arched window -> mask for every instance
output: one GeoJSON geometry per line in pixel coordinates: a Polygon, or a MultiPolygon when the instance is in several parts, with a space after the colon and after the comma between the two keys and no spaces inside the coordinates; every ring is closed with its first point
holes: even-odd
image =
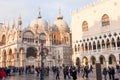
{"type": "Polygon", "coordinates": [[[110,43],[108,38],[106,44],[108,49],[109,47],[110,49],[110,43]]]}
{"type": "Polygon", "coordinates": [[[89,50],[92,50],[92,46],[90,41],[89,44],[89,50]]]}
{"type": "Polygon", "coordinates": [[[112,42],[112,47],[116,47],[114,38],[112,38],[111,44],[112,42]]]}
{"type": "Polygon", "coordinates": [[[105,47],[105,43],[103,39],[102,41],[102,47],[104,50],[105,47]]]}
{"type": "Polygon", "coordinates": [[[78,43],[78,51],[80,51],[80,45],[78,43]]]}
{"type": "Polygon", "coordinates": [[[117,47],[120,47],[120,38],[118,36],[117,41],[117,47]]]}
{"type": "Polygon", "coordinates": [[[81,48],[83,52],[84,50],[84,45],[82,43],[81,48]]]}
{"type": "Polygon", "coordinates": [[[77,52],[77,48],[75,44],[75,48],[74,46],[75,50],[75,52],[77,52]]]}
{"type": "Polygon", "coordinates": [[[88,31],[88,25],[87,21],[83,21],[82,26],[82,30],[83,32],[88,31]]]}
{"type": "Polygon", "coordinates": [[[100,49],[101,49],[99,40],[97,43],[97,48],[100,49]]]}
{"type": "Polygon", "coordinates": [[[102,20],[102,26],[105,26],[110,25],[109,16],[106,14],[105,13],[102,17],[101,22],[102,20]]]}
{"type": "Polygon", "coordinates": [[[2,37],[2,44],[5,44],[6,42],[6,36],[4,34],[2,37]]]}
{"type": "Polygon", "coordinates": [[[96,44],[97,43],[93,42],[93,50],[96,50],[96,44]]]}
{"type": "Polygon", "coordinates": [[[85,50],[88,51],[88,46],[86,42],[85,45],[85,50]]]}
{"type": "MultiPolygon", "coordinates": [[[[44,44],[45,42],[46,44],[46,34],[44,33],[40,33],[39,38],[39,42],[44,44]]],[[[56,36],[54,34],[54,40],[56,39],[56,36]]],[[[56,41],[53,41],[55,42],[56,42],[56,41]]]]}

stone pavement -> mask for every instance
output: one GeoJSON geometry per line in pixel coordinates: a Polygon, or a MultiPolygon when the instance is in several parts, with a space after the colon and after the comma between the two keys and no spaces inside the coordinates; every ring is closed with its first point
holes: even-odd
{"type": "MultiPolygon", "coordinates": [[[[36,76],[36,74],[22,75],[15,74],[17,75],[9,77],[8,77],[4,80],[40,80],[40,78],[36,76]]],[[[56,80],[55,77],[55,76],[51,71],[49,77],[45,77],[45,79],[43,80],[56,80]]],[[[89,79],[88,80],[96,80],[96,78],[95,71],[94,73],[90,73],[89,75],[89,79]]],[[[82,74],[80,74],[79,73],[78,78],[77,80],[87,80],[85,79],[81,78],[82,74]]],[[[64,80],[63,77],[62,71],[60,74],[60,80],[64,80]]],[[[72,79],[66,79],[69,80],[74,80],[72,79]]]]}

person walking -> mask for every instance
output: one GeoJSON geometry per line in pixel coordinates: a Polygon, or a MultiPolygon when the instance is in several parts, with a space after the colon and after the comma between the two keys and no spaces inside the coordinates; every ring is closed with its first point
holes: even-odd
{"type": "Polygon", "coordinates": [[[115,80],[115,70],[112,66],[111,71],[111,76],[112,80],[115,80]]]}
{"type": "Polygon", "coordinates": [[[90,72],[94,73],[93,72],[93,68],[91,64],[90,68],[90,72]]]}
{"type": "Polygon", "coordinates": [[[67,72],[67,67],[64,67],[63,70],[64,80],[66,80],[67,72]]]}
{"type": "Polygon", "coordinates": [[[103,70],[104,80],[107,80],[106,75],[107,77],[107,69],[105,67],[103,70]]]}
{"type": "Polygon", "coordinates": [[[108,69],[109,79],[111,80],[111,75],[112,77],[111,73],[112,75],[111,70],[111,68],[109,66],[108,69]]]}
{"type": "Polygon", "coordinates": [[[76,80],[77,78],[77,71],[75,67],[73,67],[72,72],[72,74],[73,80],[76,80]]]}
{"type": "Polygon", "coordinates": [[[59,79],[60,80],[59,74],[60,74],[59,68],[57,68],[56,71],[56,80],[59,79]]]}
{"type": "Polygon", "coordinates": [[[3,68],[0,68],[0,80],[4,80],[4,79],[6,76],[5,72],[1,69],[3,68]]]}

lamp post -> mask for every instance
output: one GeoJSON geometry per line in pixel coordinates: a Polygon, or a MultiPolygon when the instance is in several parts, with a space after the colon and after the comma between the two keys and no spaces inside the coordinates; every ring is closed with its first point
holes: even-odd
{"type": "Polygon", "coordinates": [[[41,58],[41,71],[40,80],[44,80],[44,62],[43,61],[46,57],[48,53],[48,49],[43,47],[43,44],[41,44],[41,50],[40,54],[41,58]]]}

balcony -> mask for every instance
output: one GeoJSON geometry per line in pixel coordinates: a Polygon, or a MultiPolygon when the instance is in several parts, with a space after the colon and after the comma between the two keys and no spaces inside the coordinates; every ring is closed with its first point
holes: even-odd
{"type": "Polygon", "coordinates": [[[113,47],[111,48],[107,48],[94,50],[83,51],[75,52],[81,55],[94,55],[103,54],[116,53],[120,52],[120,47],[115,48],[117,47],[113,47]]]}

